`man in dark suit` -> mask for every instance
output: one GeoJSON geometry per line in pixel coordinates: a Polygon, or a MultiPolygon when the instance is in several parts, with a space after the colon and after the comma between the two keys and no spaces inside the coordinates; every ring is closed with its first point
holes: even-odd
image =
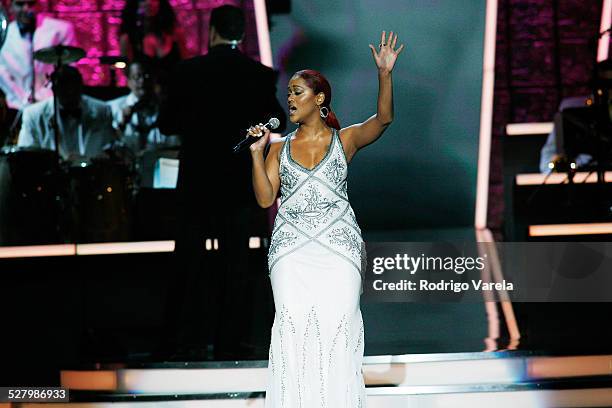
{"type": "MultiPolygon", "coordinates": [[[[214,345],[216,358],[232,358],[239,347],[247,331],[250,306],[243,302],[248,293],[245,279],[249,272],[249,237],[254,224],[266,225],[266,214],[257,206],[251,184],[251,163],[248,150],[239,154],[232,154],[232,147],[245,137],[247,128],[275,117],[281,121],[280,131],[285,128],[286,116],[276,97],[276,72],[242,54],[238,48],[244,34],[244,15],[240,8],[225,5],[213,10],[210,21],[208,54],[181,62],[173,75],[173,81],[160,115],[160,129],[163,133],[181,135],[180,167],[177,185],[179,200],[176,252],[179,263],[173,287],[170,288],[166,321],[166,334],[172,334],[177,317],[190,312],[194,307],[189,304],[194,298],[207,299],[206,313],[195,323],[182,328],[188,331],[197,323],[207,336],[215,325],[214,345]],[[218,238],[219,251],[213,251],[220,262],[215,266],[210,261],[212,253],[205,251],[205,240],[218,238]],[[189,293],[196,287],[193,283],[197,276],[204,276],[206,293],[189,293]]],[[[182,346],[198,347],[185,339],[182,346]]]]}

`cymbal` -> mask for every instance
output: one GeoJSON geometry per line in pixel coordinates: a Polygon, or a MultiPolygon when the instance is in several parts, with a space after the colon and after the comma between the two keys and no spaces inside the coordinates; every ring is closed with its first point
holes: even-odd
{"type": "Polygon", "coordinates": [[[41,62],[55,65],[60,64],[69,64],[79,60],[85,56],[85,51],[81,48],[70,46],[58,45],[50,47],[43,48],[34,52],[34,59],[41,62]]]}

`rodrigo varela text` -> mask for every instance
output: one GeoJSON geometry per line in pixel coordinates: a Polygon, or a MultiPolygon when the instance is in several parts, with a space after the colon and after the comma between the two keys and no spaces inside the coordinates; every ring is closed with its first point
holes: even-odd
{"type": "MultiPolygon", "coordinates": [[[[468,271],[483,271],[486,266],[486,254],[482,257],[446,257],[421,255],[416,257],[405,254],[397,254],[392,257],[375,257],[372,261],[374,275],[381,275],[386,271],[393,270],[404,271],[413,276],[419,271],[453,272],[459,276],[468,271]]],[[[452,280],[445,280],[431,281],[426,279],[414,280],[403,279],[393,282],[385,282],[382,278],[373,281],[373,290],[382,291],[445,291],[460,292],[472,289],[476,291],[504,290],[513,291],[513,283],[505,281],[494,283],[472,278],[471,282],[456,282],[452,280]]]]}
{"type": "Polygon", "coordinates": [[[513,291],[513,283],[504,281],[498,283],[486,282],[479,280],[471,280],[471,284],[466,282],[456,282],[452,280],[447,281],[443,280],[437,281],[431,281],[422,279],[418,281],[401,280],[397,282],[385,282],[382,280],[375,280],[373,283],[374,290],[381,291],[449,291],[457,293],[470,290],[470,288],[476,291],[481,291],[502,290],[513,291]]]}

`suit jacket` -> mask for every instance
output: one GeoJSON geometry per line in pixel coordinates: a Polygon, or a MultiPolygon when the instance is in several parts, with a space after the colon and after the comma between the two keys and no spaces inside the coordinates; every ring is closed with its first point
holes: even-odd
{"type": "MultiPolygon", "coordinates": [[[[102,101],[83,95],[81,104],[82,114],[81,119],[83,134],[83,138],[85,142],[85,157],[90,158],[100,154],[103,150],[104,146],[109,144],[113,139],[114,133],[112,126],[112,116],[110,108],[102,101]]],[[[23,112],[22,125],[17,144],[24,147],[36,147],[55,150],[55,144],[53,126],[53,98],[29,105],[23,112]]],[[[60,153],[65,160],[71,153],[78,154],[78,135],[70,133],[62,136],[60,144],[60,153]]]]}
{"type": "MultiPolygon", "coordinates": [[[[61,44],[66,45],[76,45],[74,26],[66,21],[39,15],[38,22],[32,41],[21,36],[17,22],[13,21],[8,26],[6,41],[0,51],[0,87],[6,94],[9,107],[19,109],[26,105],[31,92],[31,52],[47,47],[61,44]]],[[[53,71],[53,65],[35,61],[34,66],[36,75],[35,84],[36,99],[40,101],[52,96],[51,87],[45,87],[47,80],[47,75],[53,71]]]]}
{"type": "Polygon", "coordinates": [[[214,47],[204,56],[200,56],[181,62],[174,73],[167,100],[163,105],[160,115],[160,130],[166,134],[178,134],[182,137],[178,185],[185,209],[200,212],[207,208],[222,209],[256,205],[251,180],[251,159],[248,150],[237,155],[232,153],[232,147],[246,137],[246,128],[258,123],[264,123],[272,117],[277,117],[281,121],[280,132],[286,127],[286,116],[276,97],[276,73],[271,69],[249,58],[236,49],[223,45],[214,47]]]}

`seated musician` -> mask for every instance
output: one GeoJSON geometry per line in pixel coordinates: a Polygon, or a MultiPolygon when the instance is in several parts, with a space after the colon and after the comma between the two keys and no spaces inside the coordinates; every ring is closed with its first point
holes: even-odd
{"type": "Polygon", "coordinates": [[[11,11],[15,19],[8,25],[6,41],[0,50],[0,87],[6,95],[9,108],[20,109],[29,103],[42,100],[52,96],[51,88],[45,86],[47,82],[47,76],[53,71],[53,66],[34,60],[34,80],[32,73],[32,52],[55,45],[75,45],[75,35],[73,25],[69,22],[38,14],[38,0],[11,0],[11,11]]]}
{"type": "Polygon", "coordinates": [[[159,100],[154,90],[154,79],[152,71],[149,65],[143,62],[132,62],[128,68],[128,86],[131,92],[127,95],[107,102],[113,113],[113,126],[119,134],[119,138],[136,156],[147,150],[152,150],[165,147],[177,146],[179,142],[178,137],[162,135],[157,126],[157,120],[159,112],[159,100]]]}
{"type": "MultiPolygon", "coordinates": [[[[59,130],[60,148],[60,155],[64,160],[72,162],[82,162],[100,155],[104,150],[114,139],[114,131],[112,127],[112,116],[110,108],[104,102],[82,94],[83,83],[82,76],[76,68],[71,66],[61,66],[55,74],[59,112],[57,126],[59,130]]],[[[21,129],[18,140],[18,145],[22,147],[34,147],[55,150],[54,130],[54,113],[53,98],[45,100],[31,105],[24,109],[21,129]]]]}

